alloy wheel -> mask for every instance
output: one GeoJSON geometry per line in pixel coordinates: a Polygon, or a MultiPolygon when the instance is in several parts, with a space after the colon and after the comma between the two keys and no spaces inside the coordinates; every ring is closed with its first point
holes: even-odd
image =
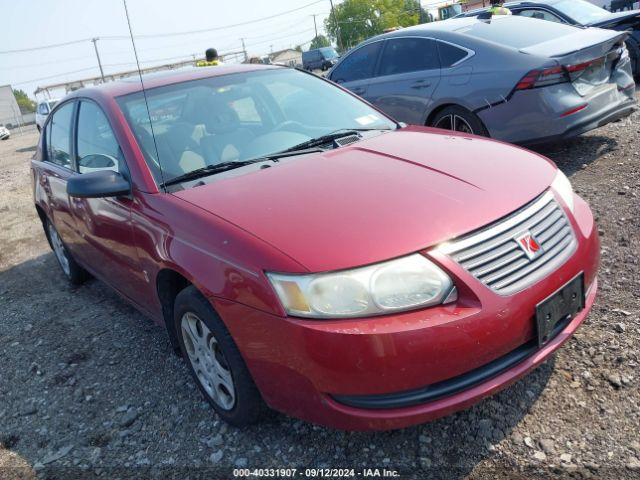
{"type": "Polygon", "coordinates": [[[469,123],[462,117],[454,114],[450,114],[441,118],[433,127],[444,129],[451,130],[464,133],[473,134],[475,133],[469,123]]]}
{"type": "Polygon", "coordinates": [[[232,375],[225,357],[215,336],[202,320],[194,312],[186,312],[181,319],[181,330],[186,352],[192,367],[199,381],[203,388],[216,405],[225,410],[230,410],[235,406],[236,392],[232,375]]]}
{"type": "Polygon", "coordinates": [[[50,223],[48,224],[49,236],[53,249],[55,255],[64,273],[70,278],[71,274],[69,259],[67,255],[66,249],[59,236],[54,226],[50,223]]]}

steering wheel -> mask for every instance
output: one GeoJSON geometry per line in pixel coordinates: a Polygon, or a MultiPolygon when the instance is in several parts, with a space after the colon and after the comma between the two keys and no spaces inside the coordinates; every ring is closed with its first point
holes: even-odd
{"type": "Polygon", "coordinates": [[[305,133],[306,129],[304,125],[297,121],[287,120],[277,125],[273,128],[272,132],[277,132],[285,130],[290,131],[301,133],[305,133]]]}

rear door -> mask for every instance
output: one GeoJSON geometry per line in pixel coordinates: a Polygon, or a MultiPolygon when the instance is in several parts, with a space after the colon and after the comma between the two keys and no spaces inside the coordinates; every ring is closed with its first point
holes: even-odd
{"type": "Polygon", "coordinates": [[[367,89],[371,78],[373,77],[381,48],[382,42],[378,42],[370,43],[358,48],[347,55],[335,68],[331,73],[329,77],[333,81],[340,84],[354,93],[367,99],[367,89]]]}
{"type": "Polygon", "coordinates": [[[436,42],[432,39],[417,37],[406,37],[390,39],[385,41],[376,76],[370,81],[365,98],[389,115],[397,120],[411,124],[424,125],[427,111],[432,101],[432,96],[440,80],[440,64],[436,42]]]}
{"type": "MultiPolygon", "coordinates": [[[[70,202],[78,233],[81,239],[77,253],[85,265],[89,266],[92,271],[123,294],[136,302],[141,296],[140,288],[145,282],[141,281],[137,253],[132,232],[131,215],[132,197],[82,198],[71,197],[70,202]]],[[[122,151],[105,114],[95,102],[83,99],[79,101],[74,149],[76,158],[77,175],[103,170],[117,171],[130,181],[129,171],[122,151]]]]}
{"type": "Polygon", "coordinates": [[[40,187],[46,194],[50,220],[54,223],[56,230],[67,247],[74,254],[78,239],[76,234],[75,221],[72,215],[67,190],[67,181],[73,175],[72,150],[72,123],[76,102],[70,101],[63,104],[55,110],[45,128],[45,151],[43,155],[45,160],[42,164],[42,174],[38,176],[40,187]]]}

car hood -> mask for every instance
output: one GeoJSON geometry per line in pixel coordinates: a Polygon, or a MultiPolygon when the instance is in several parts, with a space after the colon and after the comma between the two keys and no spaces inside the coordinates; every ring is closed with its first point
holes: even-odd
{"type": "Polygon", "coordinates": [[[174,193],[178,197],[232,223],[265,241],[294,259],[310,271],[327,271],[369,264],[422,250],[476,229],[507,215],[533,199],[550,186],[555,174],[555,166],[543,157],[523,149],[495,141],[453,134],[448,135],[426,128],[410,127],[377,136],[346,147],[284,160],[270,168],[259,169],[218,179],[213,176],[211,183],[174,193]]]}
{"type": "Polygon", "coordinates": [[[635,20],[636,22],[640,22],[640,10],[633,10],[631,11],[627,11],[611,13],[606,19],[600,20],[593,22],[587,24],[587,26],[596,27],[611,27],[629,21],[635,20]]]}

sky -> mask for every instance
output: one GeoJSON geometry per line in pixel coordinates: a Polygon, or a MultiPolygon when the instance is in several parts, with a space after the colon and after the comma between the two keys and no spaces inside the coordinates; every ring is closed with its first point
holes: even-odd
{"type": "MultiPolygon", "coordinates": [[[[105,74],[135,69],[136,64],[122,0],[0,0],[0,85],[9,84],[26,92],[30,97],[35,98],[33,92],[39,86],[99,76],[100,72],[91,38],[99,38],[97,45],[105,74]],[[39,47],[75,42],[80,42],[49,48],[39,47]],[[16,50],[27,50],[11,53],[3,53],[16,50]]],[[[317,14],[318,33],[324,34],[324,20],[330,12],[330,0],[126,0],[141,66],[145,67],[186,60],[195,55],[202,57],[206,48],[213,47],[220,53],[242,51],[241,37],[245,39],[248,56],[259,55],[309,42],[315,35],[313,14],[317,14]],[[201,31],[200,33],[182,34],[190,31],[201,31]]]]}

